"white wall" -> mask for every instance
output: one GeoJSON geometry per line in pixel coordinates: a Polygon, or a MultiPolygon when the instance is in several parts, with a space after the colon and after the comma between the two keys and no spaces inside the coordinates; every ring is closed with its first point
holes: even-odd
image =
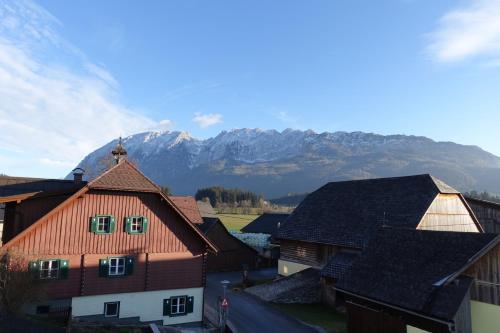
{"type": "Polygon", "coordinates": [[[299,263],[292,262],[279,259],[278,262],[278,273],[283,276],[288,276],[311,267],[311,266],[304,265],[299,263]]]}
{"type": "Polygon", "coordinates": [[[192,322],[197,322],[202,321],[203,309],[203,288],[190,288],[186,289],[181,289],[127,293],[111,294],[90,296],[72,297],[72,315],[75,317],[82,316],[103,315],[104,307],[104,303],[119,301],[120,303],[119,318],[140,317],[139,321],[150,321],[163,320],[163,325],[169,325],[192,322]],[[167,316],[163,316],[163,300],[175,296],[184,296],[182,295],[193,296],[194,298],[193,312],[183,316],[171,317],[167,316]]]}

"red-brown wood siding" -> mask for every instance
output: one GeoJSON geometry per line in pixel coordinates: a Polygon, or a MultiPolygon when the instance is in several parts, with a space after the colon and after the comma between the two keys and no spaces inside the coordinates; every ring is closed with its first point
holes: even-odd
{"type": "Polygon", "coordinates": [[[197,287],[203,287],[203,254],[207,252],[205,243],[191,228],[158,194],[102,191],[92,191],[83,195],[50,217],[47,221],[43,221],[15,243],[13,247],[28,255],[29,260],[68,259],[70,267],[67,279],[62,280],[44,281],[47,298],[66,298],[87,295],[197,287]],[[132,275],[120,277],[99,277],[99,260],[110,256],[135,256],[134,270],[132,275]],[[113,215],[116,220],[116,229],[114,233],[101,235],[90,232],[90,219],[97,214],[113,215]],[[125,216],[142,215],[148,218],[149,226],[146,234],[130,235],[124,231],[125,216]]]}
{"type": "Polygon", "coordinates": [[[152,193],[137,193],[94,191],[85,194],[66,207],[50,217],[48,221],[35,228],[15,245],[23,252],[32,255],[92,254],[105,253],[109,254],[132,253],[153,253],[190,252],[196,256],[204,252],[204,243],[174,211],[164,203],[159,195],[152,193]],[[111,234],[95,234],[90,232],[90,219],[97,214],[112,215],[116,218],[116,231],[111,234]],[[127,234],[124,230],[124,217],[132,215],[143,215],[149,219],[149,228],[145,234],[137,235],[127,234]]]}

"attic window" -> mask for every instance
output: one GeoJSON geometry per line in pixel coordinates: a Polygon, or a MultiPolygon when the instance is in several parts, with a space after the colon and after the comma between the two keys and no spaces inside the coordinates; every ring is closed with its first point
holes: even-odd
{"type": "Polygon", "coordinates": [[[91,231],[97,234],[106,234],[113,233],[115,229],[115,218],[111,215],[97,215],[91,219],[91,231]]]}
{"type": "Polygon", "coordinates": [[[130,216],[126,218],[126,224],[125,229],[127,233],[132,234],[143,234],[147,231],[148,225],[148,220],[146,217],[142,216],[130,216]]]}

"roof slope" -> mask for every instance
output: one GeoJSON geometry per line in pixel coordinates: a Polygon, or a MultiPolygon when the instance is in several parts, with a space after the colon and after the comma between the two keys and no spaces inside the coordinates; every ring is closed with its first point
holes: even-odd
{"type": "Polygon", "coordinates": [[[198,209],[200,212],[200,213],[203,218],[217,218],[217,215],[214,209],[210,203],[208,202],[202,201],[198,200],[200,201],[197,201],[198,209]]]}
{"type": "Polygon", "coordinates": [[[499,236],[494,234],[413,230],[406,230],[386,227],[379,229],[375,237],[337,283],[336,288],[341,291],[346,291],[367,298],[438,318],[447,319],[453,318],[468,288],[467,281],[460,279],[458,285],[452,283],[447,285],[445,282],[453,279],[454,274],[459,274],[467,267],[473,264],[476,256],[499,242],[499,236]]]}
{"type": "Polygon", "coordinates": [[[189,228],[193,231],[213,250],[217,252],[215,245],[198,229],[178,206],[167,196],[162,192],[160,187],[155,184],[127,160],[123,160],[84,186],[73,194],[67,199],[30,226],[22,231],[4,245],[4,248],[9,247],[28,234],[42,223],[47,222],[51,216],[68,205],[74,200],[88,191],[92,189],[118,191],[143,192],[149,192],[156,193],[161,196],[168,205],[172,207],[177,214],[186,222],[189,228]]]}
{"type": "Polygon", "coordinates": [[[282,225],[289,215],[290,214],[270,213],[264,213],[240,230],[245,233],[261,233],[273,235],[277,232],[278,228],[278,224],[282,225]]]}
{"type": "Polygon", "coordinates": [[[365,246],[379,226],[386,225],[400,227],[416,228],[422,218],[436,196],[440,193],[458,193],[456,190],[427,174],[412,176],[336,182],[329,183],[307,196],[301,204],[292,213],[278,232],[278,238],[313,242],[361,248],[365,246]]]}
{"type": "Polygon", "coordinates": [[[89,183],[89,188],[97,189],[118,190],[140,192],[156,192],[160,191],[160,188],[150,180],[128,161],[124,160],[125,161],[116,165],[89,183]]]}
{"type": "Polygon", "coordinates": [[[352,265],[359,255],[358,253],[340,252],[330,258],[326,264],[321,271],[322,276],[328,277],[336,279],[340,279],[344,274],[352,265]]]}
{"type": "Polygon", "coordinates": [[[76,192],[86,184],[86,182],[76,183],[72,180],[47,179],[37,178],[18,177],[0,176],[0,197],[21,196],[28,194],[33,194],[43,192],[66,191],[71,191],[76,192]]]}
{"type": "Polygon", "coordinates": [[[194,197],[188,196],[168,196],[173,202],[189,219],[192,223],[199,224],[203,224],[203,219],[199,211],[197,203],[194,197]]]}

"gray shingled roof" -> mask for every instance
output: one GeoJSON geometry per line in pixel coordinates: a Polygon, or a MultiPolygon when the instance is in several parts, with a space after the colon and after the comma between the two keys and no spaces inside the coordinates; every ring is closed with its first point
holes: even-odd
{"type": "Polygon", "coordinates": [[[446,284],[440,287],[435,284],[473,263],[469,260],[479,253],[498,243],[500,238],[495,234],[409,230],[386,227],[380,228],[367,247],[337,283],[336,287],[340,292],[344,291],[376,301],[385,303],[405,309],[439,318],[448,320],[453,318],[470,285],[470,280],[461,278],[455,283],[446,284]]]}
{"type": "Polygon", "coordinates": [[[456,190],[425,173],[425,175],[336,182],[329,183],[307,196],[288,218],[278,232],[277,238],[363,248],[380,225],[385,225],[401,227],[415,228],[436,196],[440,193],[458,193],[456,190]]]}
{"type": "Polygon", "coordinates": [[[266,234],[273,235],[277,232],[278,228],[278,223],[280,223],[280,227],[282,225],[289,215],[290,214],[272,213],[264,213],[240,230],[245,233],[261,233],[266,234]]]}
{"type": "Polygon", "coordinates": [[[0,176],[0,197],[4,197],[24,194],[29,193],[40,192],[67,191],[76,191],[83,187],[87,182],[82,182],[77,184],[72,180],[46,179],[38,178],[18,177],[4,176],[0,176]]]}
{"type": "Polygon", "coordinates": [[[344,252],[340,252],[330,258],[326,265],[322,268],[321,275],[323,276],[333,278],[339,280],[344,274],[352,265],[355,259],[360,255],[356,253],[344,252]]]}

